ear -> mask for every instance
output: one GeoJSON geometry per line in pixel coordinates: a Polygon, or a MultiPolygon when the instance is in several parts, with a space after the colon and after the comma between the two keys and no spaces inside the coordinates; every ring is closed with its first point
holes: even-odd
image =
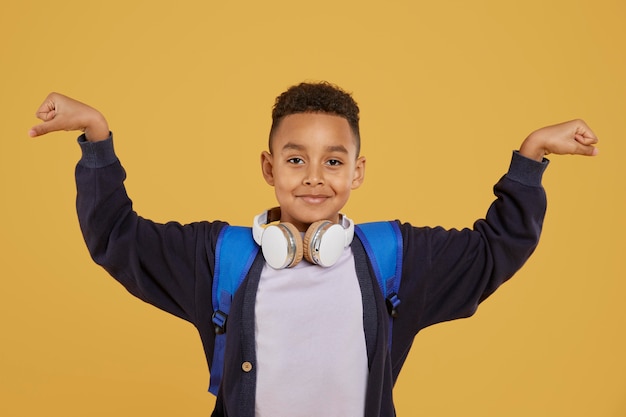
{"type": "Polygon", "coordinates": [[[261,155],[261,167],[263,176],[265,180],[270,186],[274,186],[273,163],[273,155],[266,151],[263,151],[261,155]]]}
{"type": "Polygon", "coordinates": [[[354,176],[352,182],[351,189],[353,190],[359,188],[362,184],[364,180],[365,171],[366,163],[366,159],[363,155],[356,160],[354,172],[354,176]]]}

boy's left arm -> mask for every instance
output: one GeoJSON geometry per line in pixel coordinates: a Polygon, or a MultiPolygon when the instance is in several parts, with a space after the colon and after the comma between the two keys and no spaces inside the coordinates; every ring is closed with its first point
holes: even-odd
{"type": "Polygon", "coordinates": [[[408,224],[402,225],[405,250],[404,274],[400,291],[403,299],[402,312],[397,320],[400,328],[412,328],[413,335],[422,328],[440,322],[473,315],[478,304],[518,270],[534,250],[539,238],[545,212],[545,194],[541,185],[541,177],[547,163],[543,158],[550,154],[596,155],[598,139],[588,126],[580,119],[538,129],[527,137],[514,157],[509,172],[493,187],[497,198],[490,207],[485,218],[477,221],[472,229],[415,228],[408,224]]]}

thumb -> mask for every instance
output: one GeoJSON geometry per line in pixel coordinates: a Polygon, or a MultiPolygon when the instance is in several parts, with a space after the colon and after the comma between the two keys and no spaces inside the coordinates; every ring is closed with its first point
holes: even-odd
{"type": "Polygon", "coordinates": [[[578,148],[577,146],[576,154],[588,156],[596,156],[599,152],[598,148],[594,147],[596,146],[579,144],[578,148]]]}
{"type": "Polygon", "coordinates": [[[57,125],[59,125],[58,121],[54,119],[47,121],[38,125],[32,127],[29,131],[29,137],[36,137],[41,136],[54,131],[63,130],[57,125]]]}

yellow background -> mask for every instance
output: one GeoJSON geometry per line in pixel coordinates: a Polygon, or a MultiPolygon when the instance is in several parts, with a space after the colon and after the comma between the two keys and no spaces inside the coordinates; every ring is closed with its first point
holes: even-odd
{"type": "Polygon", "coordinates": [[[484,212],[492,198],[491,187],[508,166],[510,154],[533,129],[572,118],[583,117],[602,139],[598,158],[554,156],[544,179],[550,202],[544,234],[536,254],[516,277],[484,304],[474,318],[436,326],[420,333],[394,392],[399,416],[626,416],[626,291],[625,214],[626,5],[619,0],[431,1],[243,1],[5,1],[0,11],[0,285],[0,416],[207,416],[214,400],[206,391],[208,375],[199,339],[193,327],[132,298],[87,257],[75,216],[73,170],[80,153],[73,132],[29,139],[26,131],[36,123],[33,113],[49,91],[59,91],[94,105],[105,114],[116,136],[116,148],[129,174],[128,189],[140,214],[158,220],[222,219],[248,225],[253,215],[274,203],[273,192],[261,179],[258,160],[265,146],[274,96],[301,80],[330,80],[353,92],[362,109],[363,154],[368,157],[367,180],[345,209],[357,222],[395,218],[421,225],[468,226],[484,212]]]}

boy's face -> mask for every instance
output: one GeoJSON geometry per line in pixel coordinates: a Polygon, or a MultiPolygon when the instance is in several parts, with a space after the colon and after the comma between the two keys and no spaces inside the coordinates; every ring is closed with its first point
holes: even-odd
{"type": "Polygon", "coordinates": [[[305,231],[312,222],[327,219],[335,222],[339,221],[339,213],[348,200],[351,190],[358,188],[364,182],[365,158],[356,156],[356,140],[347,120],[342,117],[323,113],[301,113],[285,116],[272,136],[272,153],[263,152],[261,156],[262,172],[267,183],[275,188],[275,193],[281,209],[281,221],[292,223],[301,231],[305,231]]]}

